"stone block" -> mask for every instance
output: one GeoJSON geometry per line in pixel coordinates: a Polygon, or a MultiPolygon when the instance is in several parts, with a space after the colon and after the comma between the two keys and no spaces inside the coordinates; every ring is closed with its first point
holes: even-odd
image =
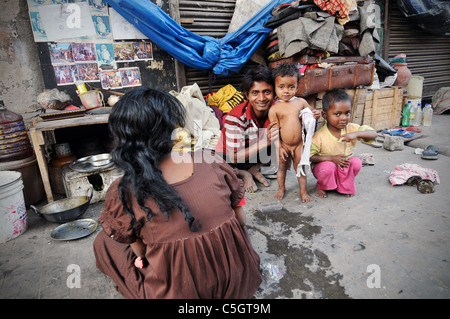
{"type": "Polygon", "coordinates": [[[386,150],[392,151],[403,150],[404,144],[404,138],[399,136],[386,136],[384,141],[383,146],[386,150]]]}

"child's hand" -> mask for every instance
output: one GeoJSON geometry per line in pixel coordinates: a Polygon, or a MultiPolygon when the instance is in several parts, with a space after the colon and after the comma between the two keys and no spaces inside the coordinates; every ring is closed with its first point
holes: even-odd
{"type": "Polygon", "coordinates": [[[352,132],[354,133],[348,133],[341,135],[341,140],[339,141],[344,142],[349,142],[356,139],[357,137],[358,139],[358,133],[356,132],[352,132]]]}
{"type": "Polygon", "coordinates": [[[350,162],[349,161],[344,154],[339,154],[341,155],[336,155],[332,157],[332,162],[339,166],[341,168],[349,166],[350,162]]]}
{"type": "Polygon", "coordinates": [[[143,264],[144,264],[142,259],[141,257],[137,257],[134,262],[135,267],[139,269],[142,269],[143,268],[143,264]]]}
{"type": "Polygon", "coordinates": [[[312,112],[314,116],[314,119],[318,120],[319,119],[321,115],[321,111],[320,111],[316,109],[312,109],[312,112]]]}
{"type": "Polygon", "coordinates": [[[280,146],[279,149],[279,153],[281,158],[285,161],[289,158],[289,154],[284,148],[280,146]]]}

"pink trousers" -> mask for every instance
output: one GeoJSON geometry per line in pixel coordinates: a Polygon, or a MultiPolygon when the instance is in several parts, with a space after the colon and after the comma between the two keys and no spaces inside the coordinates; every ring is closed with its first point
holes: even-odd
{"type": "Polygon", "coordinates": [[[341,169],[334,163],[330,161],[321,162],[315,165],[312,171],[317,180],[317,188],[324,190],[337,190],[337,192],[344,194],[356,194],[355,179],[356,175],[361,171],[362,163],[360,159],[356,157],[352,157],[348,160],[350,161],[350,165],[341,169]]]}

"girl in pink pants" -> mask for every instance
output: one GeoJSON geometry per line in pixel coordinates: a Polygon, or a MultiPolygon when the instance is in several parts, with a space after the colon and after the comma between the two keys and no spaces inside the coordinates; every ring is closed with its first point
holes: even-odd
{"type": "Polygon", "coordinates": [[[321,197],[327,197],[326,190],[335,190],[350,197],[356,193],[355,182],[355,178],[362,166],[361,159],[352,156],[357,139],[363,140],[368,143],[373,142],[377,135],[376,131],[366,125],[360,125],[353,123],[349,123],[352,99],[344,90],[337,89],[328,92],[323,96],[322,103],[322,115],[326,121],[325,125],[315,133],[312,139],[310,157],[313,175],[317,178],[317,185],[316,196],[321,197]]]}
{"type": "MultiPolygon", "coordinates": [[[[356,157],[352,157],[348,159],[349,165],[341,168],[336,164],[334,162],[328,161],[321,162],[315,165],[312,171],[317,180],[317,188],[324,191],[331,190],[335,190],[340,193],[350,196],[356,193],[355,180],[356,175],[361,171],[362,163],[360,159],[356,157]]],[[[321,196],[316,192],[317,195],[321,196]]]]}

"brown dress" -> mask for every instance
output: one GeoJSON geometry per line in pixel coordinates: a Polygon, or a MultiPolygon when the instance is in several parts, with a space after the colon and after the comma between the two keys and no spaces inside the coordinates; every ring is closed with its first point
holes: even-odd
{"type": "Polygon", "coordinates": [[[149,220],[134,199],[133,208],[137,222],[142,226],[137,233],[130,229],[131,218],[125,211],[120,201],[118,193],[118,179],[111,185],[106,194],[104,210],[99,218],[104,230],[100,232],[94,242],[94,251],[98,268],[113,279],[122,295],[127,298],[251,298],[262,281],[259,269],[260,258],[251,245],[246,233],[237,220],[233,209],[244,196],[243,182],[236,176],[231,167],[216,155],[215,162],[194,161],[194,173],[189,178],[171,185],[191,210],[192,215],[201,222],[202,226],[199,232],[191,232],[183,215],[177,208],[172,211],[168,219],[158,209],[153,199],[148,200],[146,204],[156,214],[149,220]],[[146,259],[149,263],[140,271],[134,265],[135,256],[129,244],[134,242],[139,236],[146,245],[146,259]]]}

